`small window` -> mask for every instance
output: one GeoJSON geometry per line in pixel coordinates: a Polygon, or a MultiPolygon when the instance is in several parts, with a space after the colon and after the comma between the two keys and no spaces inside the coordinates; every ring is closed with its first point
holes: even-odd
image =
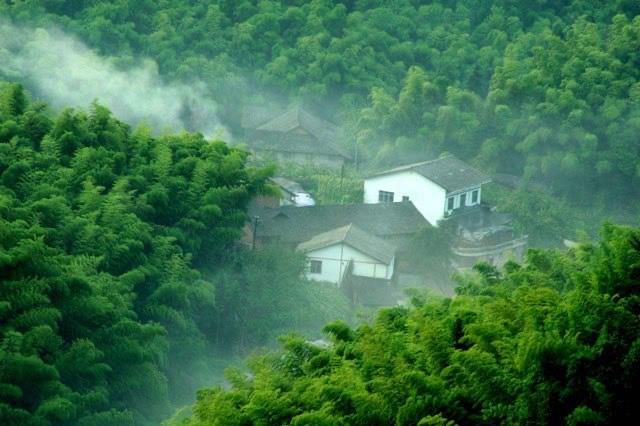
{"type": "Polygon", "coordinates": [[[409,196],[403,196],[402,199],[403,202],[408,202],[410,200],[409,196]]]}
{"type": "Polygon", "coordinates": [[[460,195],[460,203],[459,207],[461,208],[466,206],[466,193],[460,195]]]}
{"type": "Polygon", "coordinates": [[[471,200],[472,200],[472,204],[476,204],[478,202],[478,198],[479,192],[478,190],[474,190],[472,193],[471,200]]]}
{"type": "Polygon", "coordinates": [[[453,210],[454,206],[454,197],[449,197],[447,201],[447,209],[448,211],[453,210]]]}
{"type": "Polygon", "coordinates": [[[392,192],[383,191],[379,191],[379,202],[384,203],[392,203],[394,200],[394,193],[392,192]]]}
{"type": "Polygon", "coordinates": [[[322,261],[316,260],[310,260],[309,263],[309,272],[313,274],[321,274],[322,272],[322,261]]]}

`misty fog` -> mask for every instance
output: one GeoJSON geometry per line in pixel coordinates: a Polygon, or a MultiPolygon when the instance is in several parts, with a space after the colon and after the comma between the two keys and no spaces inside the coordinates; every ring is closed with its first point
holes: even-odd
{"type": "Polygon", "coordinates": [[[94,101],[106,106],[119,118],[133,125],[144,122],[155,130],[164,132],[184,130],[202,132],[206,137],[226,138],[228,133],[217,117],[217,106],[214,101],[201,95],[205,91],[202,83],[194,82],[190,85],[164,82],[158,71],[157,63],[150,59],[139,60],[134,67],[124,70],[117,66],[114,59],[100,56],[76,38],[54,27],[18,27],[0,19],[0,73],[10,79],[24,82],[27,88],[56,108],[72,107],[86,108],[94,101]]]}

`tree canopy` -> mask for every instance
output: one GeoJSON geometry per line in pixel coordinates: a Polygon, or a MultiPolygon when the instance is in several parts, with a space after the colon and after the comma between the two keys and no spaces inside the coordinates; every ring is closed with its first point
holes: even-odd
{"type": "Polygon", "coordinates": [[[490,171],[513,174],[548,186],[557,194],[580,206],[596,204],[600,210],[638,210],[635,202],[640,196],[640,152],[638,147],[640,75],[640,6],[633,0],[598,2],[580,0],[546,1],[494,0],[480,3],[474,0],[398,1],[292,1],[270,0],[163,2],[145,1],[43,1],[2,3],[0,13],[19,24],[58,25],[72,32],[102,54],[115,57],[123,69],[140,58],[154,58],[167,81],[206,82],[202,90],[219,102],[221,117],[236,131],[242,106],[252,102],[296,97],[344,125],[348,132],[344,143],[369,167],[431,157],[447,150],[490,171]]]}
{"type": "Polygon", "coordinates": [[[276,249],[248,255],[238,243],[246,217],[245,208],[250,198],[261,191],[270,171],[245,166],[247,153],[193,133],[154,137],[145,126],[132,130],[97,103],[88,112],[66,109],[53,118],[43,104],[31,103],[20,85],[2,83],[0,93],[0,423],[9,425],[78,424],[156,424],[209,380],[208,366],[216,356],[236,355],[291,329],[313,330],[332,317],[344,317],[346,302],[329,291],[323,291],[300,279],[303,266],[301,258],[276,249]]]}
{"type": "MultiPolygon", "coordinates": [[[[341,294],[305,281],[303,258],[277,246],[250,253],[240,243],[249,199],[262,192],[272,170],[248,164],[248,152],[196,133],[163,134],[143,124],[133,129],[97,101],[88,108],[52,110],[38,99],[37,84],[3,63],[17,53],[22,41],[0,44],[0,81],[0,117],[0,423],[11,425],[98,425],[157,424],[204,386],[186,424],[420,424],[626,424],[639,416],[632,397],[638,389],[638,271],[640,235],[636,228],[605,225],[597,241],[566,252],[531,250],[522,265],[510,264],[502,271],[481,263],[472,275],[459,277],[459,293],[453,300],[414,295],[414,307],[383,310],[373,322],[354,329],[339,321],[325,326],[329,346],[295,335],[282,338],[282,351],[252,358],[250,373],[230,371],[231,389],[210,388],[212,359],[240,355],[293,328],[311,333],[330,319],[347,318],[349,309],[341,294]]],[[[427,159],[448,151],[491,174],[507,175],[521,183],[514,192],[483,188],[483,199],[496,201],[498,209],[513,214],[515,225],[536,247],[572,237],[578,227],[595,228],[609,215],[637,224],[640,194],[640,3],[636,0],[385,0],[115,0],[0,1],[0,26],[35,28],[58,29],[73,35],[124,76],[142,63],[154,70],[154,84],[184,86],[208,100],[236,143],[244,143],[240,120],[244,106],[298,103],[343,127],[342,146],[357,158],[357,165],[341,172],[287,169],[283,174],[301,181],[321,204],[361,201],[361,175],[375,169],[427,159]]],[[[444,280],[449,271],[447,234],[434,229],[417,236],[410,261],[444,280]]],[[[198,105],[174,98],[189,129],[198,105]]],[[[37,60],[43,75],[61,65],[37,60]]],[[[51,41],[62,33],[52,29],[51,41]]]]}

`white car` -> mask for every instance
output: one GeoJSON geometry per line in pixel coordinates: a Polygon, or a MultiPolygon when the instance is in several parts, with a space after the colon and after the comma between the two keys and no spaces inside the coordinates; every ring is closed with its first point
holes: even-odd
{"type": "Polygon", "coordinates": [[[305,192],[298,192],[296,193],[295,193],[292,200],[294,204],[295,205],[299,207],[315,206],[315,201],[311,196],[311,195],[305,192]]]}

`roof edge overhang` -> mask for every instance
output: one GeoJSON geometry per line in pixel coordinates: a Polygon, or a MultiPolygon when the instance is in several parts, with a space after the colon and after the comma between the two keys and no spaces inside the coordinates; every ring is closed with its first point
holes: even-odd
{"type": "MultiPolygon", "coordinates": [[[[488,178],[476,184],[462,188],[463,189],[458,189],[454,191],[450,191],[444,187],[438,185],[447,191],[446,195],[448,196],[460,194],[459,193],[469,192],[468,191],[479,187],[482,185],[492,182],[492,179],[488,178]]],[[[429,180],[432,182],[434,181],[429,180]]]]}
{"type": "Polygon", "coordinates": [[[328,242],[324,244],[312,247],[313,248],[299,249],[300,246],[307,242],[300,243],[296,249],[298,251],[306,254],[318,250],[342,244],[347,246],[373,259],[381,262],[386,265],[390,265],[395,257],[395,254],[388,259],[382,259],[378,256],[364,251],[360,248],[354,246],[343,240],[341,241],[336,241],[328,242]]]}

